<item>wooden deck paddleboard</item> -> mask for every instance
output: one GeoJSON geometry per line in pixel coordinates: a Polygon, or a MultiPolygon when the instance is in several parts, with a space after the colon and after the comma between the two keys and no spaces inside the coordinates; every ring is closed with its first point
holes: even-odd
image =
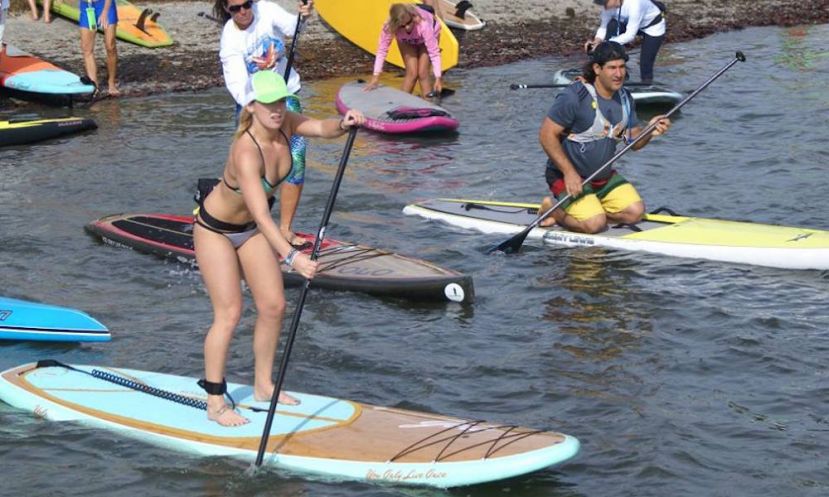
{"type": "MultiPolygon", "coordinates": [[[[325,22],[346,39],[363,49],[372,54],[376,54],[379,39],[382,27],[388,18],[390,5],[397,2],[393,0],[314,0],[314,7],[325,22]]],[[[441,21],[442,26],[440,40],[442,71],[445,71],[457,65],[458,61],[459,47],[457,40],[447,26],[441,21]]],[[[396,40],[393,39],[387,57],[385,61],[403,69],[403,61],[396,40]]]]}
{"type": "MultiPolygon", "coordinates": [[[[437,266],[429,262],[362,245],[339,241],[326,237],[319,255],[320,268],[312,283],[313,287],[340,290],[358,291],[376,295],[428,301],[447,301],[468,303],[474,301],[474,288],[471,276],[437,266]]],[[[86,230],[106,243],[131,248],[181,262],[194,262],[194,256],[192,235],[193,217],[164,214],[116,214],[99,219],[87,225],[86,230]]],[[[289,266],[282,264],[283,277],[286,285],[301,285],[306,280],[289,266]]],[[[303,252],[310,254],[315,235],[296,233],[307,241],[303,252]]]]}
{"type": "MultiPolygon", "coordinates": [[[[297,406],[278,405],[263,463],[288,470],[345,479],[440,487],[464,486],[518,476],[563,462],[575,456],[579,449],[579,441],[571,436],[510,425],[470,420],[372,405],[317,395],[288,392],[302,402],[297,406]]],[[[181,451],[203,456],[231,456],[251,461],[256,457],[269,403],[254,401],[251,386],[228,383],[228,391],[250,423],[237,427],[223,427],[207,419],[204,405],[205,395],[193,378],[128,369],[60,364],[52,360],[11,368],[0,375],[0,400],[52,421],[76,421],[181,451]]]]}
{"type": "MultiPolygon", "coordinates": [[[[144,47],[155,48],[173,45],[173,40],[164,28],[157,21],[160,14],[148,8],[141,9],[127,0],[115,0],[118,18],[118,24],[116,28],[116,38],[144,47]]],[[[80,0],[52,0],[51,10],[57,14],[77,22],[81,13],[78,6],[80,0]]],[[[37,0],[38,4],[42,5],[43,0],[37,0]]]]}

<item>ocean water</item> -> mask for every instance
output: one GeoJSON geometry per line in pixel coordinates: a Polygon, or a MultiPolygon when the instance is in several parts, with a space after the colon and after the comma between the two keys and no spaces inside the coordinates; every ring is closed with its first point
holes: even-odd
{"type": "MultiPolygon", "coordinates": [[[[816,271],[792,271],[597,249],[561,249],[528,242],[518,256],[490,256],[483,249],[504,240],[400,214],[404,204],[437,196],[532,201],[544,195],[544,157],[537,140],[538,127],[554,95],[551,90],[509,91],[509,83],[548,83],[555,69],[579,62],[552,57],[497,67],[449,72],[446,84],[458,92],[443,103],[462,120],[458,136],[394,138],[362,132],[357,138],[327,234],[395,251],[474,275],[477,299],[473,306],[415,303],[346,292],[310,291],[285,382],[288,389],[475,419],[513,423],[572,434],[582,442],[581,453],[569,463],[510,480],[451,490],[402,488],[357,482],[333,482],[268,469],[246,477],[244,461],[194,457],[79,424],[47,422],[0,402],[0,459],[4,464],[0,495],[165,496],[169,495],[330,496],[820,496],[829,494],[829,311],[829,273],[816,271]]],[[[3,295],[81,308],[107,324],[114,340],[104,344],[0,343],[0,370],[44,358],[201,376],[203,336],[211,321],[211,309],[198,273],[187,266],[100,243],[83,232],[85,223],[116,212],[189,213],[195,178],[219,173],[233,132],[232,103],[222,88],[210,92],[107,101],[74,113],[95,118],[100,127],[96,132],[36,145],[0,150],[0,279],[3,295]]],[[[665,206],[689,215],[829,229],[826,207],[829,61],[823,48],[829,41],[829,25],[794,28],[753,28],[666,47],[660,56],[656,78],[679,90],[692,90],[743,50],[749,60],[732,68],[684,108],[669,134],[617,164],[652,207],[665,206]]],[[[317,227],[345,139],[311,143],[306,189],[296,227],[311,231],[317,227]]],[[[251,331],[255,316],[249,302],[230,354],[227,377],[240,382],[252,381],[251,331]]],[[[303,95],[308,114],[318,117],[336,114],[332,101],[344,78],[305,84],[303,95]]],[[[64,111],[26,106],[16,114],[60,115],[64,111]]],[[[300,292],[288,289],[289,313],[300,292]]]]}

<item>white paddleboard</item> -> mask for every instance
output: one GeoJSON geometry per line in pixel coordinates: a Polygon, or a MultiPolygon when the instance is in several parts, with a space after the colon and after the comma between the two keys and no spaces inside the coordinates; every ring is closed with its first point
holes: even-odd
{"type": "MultiPolygon", "coordinates": [[[[666,88],[656,83],[655,84],[643,86],[626,86],[625,88],[629,90],[637,106],[657,105],[672,106],[678,104],[684,97],[684,95],[676,91],[666,88]]],[[[553,80],[553,84],[564,84],[568,85],[572,83],[575,77],[581,75],[581,69],[558,70],[554,73],[553,80]]]]}
{"type": "MultiPolygon", "coordinates": [[[[639,251],[672,256],[703,259],[789,269],[829,269],[829,231],[754,223],[661,214],[646,214],[643,221],[634,225],[619,225],[597,234],[574,233],[557,226],[550,228],[537,227],[529,232],[528,238],[540,239],[549,244],[576,247],[604,247],[629,251],[639,251]]],[[[510,235],[520,233],[539,216],[539,204],[457,199],[433,199],[405,206],[403,213],[443,221],[451,225],[483,232],[510,235]]]]}

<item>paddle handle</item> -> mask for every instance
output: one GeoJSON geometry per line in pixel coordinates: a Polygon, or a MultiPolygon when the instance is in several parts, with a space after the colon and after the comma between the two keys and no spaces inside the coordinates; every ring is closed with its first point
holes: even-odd
{"type": "MultiPolygon", "coordinates": [[[[294,35],[292,41],[292,43],[283,77],[287,84],[293,62],[294,58],[295,48],[297,44],[298,35],[302,29],[304,23],[301,14],[297,14],[297,23],[294,35]]],[[[303,5],[307,5],[307,0],[302,0],[303,5]]]]}
{"type": "MultiPolygon", "coordinates": [[[[301,290],[297,306],[292,318],[290,329],[275,383],[274,391],[271,399],[255,463],[257,467],[261,466],[275,415],[279,394],[282,389],[287,368],[307,294],[311,283],[311,279],[306,279],[301,290]]],[[[356,135],[359,128],[353,126],[349,132],[345,147],[332,186],[312,250],[311,259],[317,260],[320,248],[324,239],[325,233],[335,202],[338,192],[356,135]]]]}

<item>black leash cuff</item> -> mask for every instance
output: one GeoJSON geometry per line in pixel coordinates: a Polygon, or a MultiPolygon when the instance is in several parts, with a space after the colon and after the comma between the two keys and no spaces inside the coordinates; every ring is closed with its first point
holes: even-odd
{"type": "Polygon", "coordinates": [[[200,379],[197,383],[201,388],[205,390],[208,395],[223,395],[229,400],[233,409],[236,409],[236,403],[230,394],[227,393],[227,384],[224,377],[221,383],[211,382],[205,379],[200,379]]]}
{"type": "Polygon", "coordinates": [[[211,382],[205,379],[200,379],[197,383],[200,387],[206,391],[210,395],[224,395],[227,391],[227,384],[224,378],[221,383],[211,382]]]}

